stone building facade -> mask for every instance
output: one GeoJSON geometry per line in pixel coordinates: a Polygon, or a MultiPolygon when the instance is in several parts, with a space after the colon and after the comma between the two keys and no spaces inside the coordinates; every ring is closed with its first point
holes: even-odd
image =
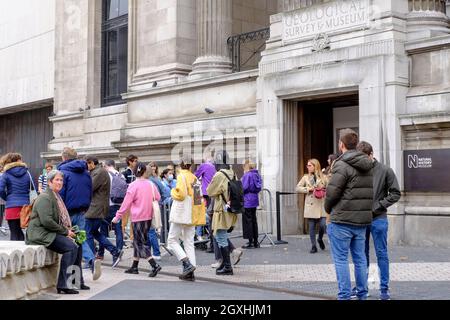
{"type": "MultiPolygon", "coordinates": [[[[71,145],[84,154],[95,154],[102,158],[123,159],[132,152],[145,161],[153,160],[167,165],[184,148],[190,148],[199,163],[205,150],[216,149],[226,145],[238,164],[246,158],[255,158],[264,177],[264,187],[271,191],[292,191],[303,173],[307,159],[315,156],[324,166],[328,154],[335,152],[339,129],[350,127],[359,131],[361,138],[374,144],[376,158],[394,168],[404,192],[401,202],[389,211],[391,242],[418,245],[450,245],[450,193],[439,187],[446,179],[432,180],[428,189],[409,182],[421,180],[421,175],[438,177],[442,159],[450,151],[450,67],[449,2],[442,0],[355,0],[342,1],[321,0],[67,0],[55,2],[55,62],[53,115],[50,119],[54,136],[42,156],[47,159],[58,159],[63,146],[71,145]],[[126,28],[127,51],[115,55],[110,49],[110,28],[126,28]],[[126,85],[118,100],[111,102],[105,92],[122,84],[126,85]],[[119,80],[116,62],[126,57],[126,80],[119,80]],[[432,167],[422,168],[417,164],[430,159],[434,160],[432,167]]],[[[287,196],[282,199],[282,234],[296,234],[303,231],[302,197],[287,196]]],[[[116,44],[126,38],[118,30],[116,44]]]]}

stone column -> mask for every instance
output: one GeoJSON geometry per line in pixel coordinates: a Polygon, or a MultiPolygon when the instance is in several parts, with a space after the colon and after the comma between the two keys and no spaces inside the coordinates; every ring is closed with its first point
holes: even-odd
{"type": "Polygon", "coordinates": [[[446,0],[409,0],[409,13],[407,17],[408,36],[408,40],[412,40],[424,38],[429,38],[435,36],[444,35],[450,33],[449,24],[449,19],[446,13],[446,0]]]}
{"type": "Polygon", "coordinates": [[[190,78],[204,78],[231,73],[232,69],[231,61],[227,44],[227,39],[232,33],[232,0],[197,0],[197,12],[198,52],[198,57],[193,65],[193,72],[190,74],[190,78]]]}

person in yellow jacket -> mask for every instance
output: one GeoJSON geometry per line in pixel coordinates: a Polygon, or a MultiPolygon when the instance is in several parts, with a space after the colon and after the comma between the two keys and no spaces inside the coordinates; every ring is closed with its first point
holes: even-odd
{"type": "Polygon", "coordinates": [[[177,177],[177,182],[176,187],[171,190],[171,196],[174,201],[170,215],[170,227],[168,237],[168,248],[174,253],[178,260],[182,262],[183,267],[183,271],[179,278],[186,281],[195,281],[194,272],[196,268],[196,260],[194,243],[195,229],[192,220],[192,211],[194,208],[193,198],[194,198],[193,184],[198,180],[190,170],[192,165],[192,161],[190,157],[182,157],[180,165],[181,169],[177,177]],[[184,251],[180,244],[179,240],[183,242],[184,251]],[[186,205],[186,201],[191,202],[191,205],[186,205]]]}
{"type": "Polygon", "coordinates": [[[214,176],[207,190],[208,195],[213,198],[214,202],[213,211],[212,229],[222,255],[222,262],[220,266],[216,271],[216,275],[233,275],[233,270],[230,259],[230,250],[228,238],[228,233],[233,230],[237,222],[237,216],[235,213],[227,212],[226,207],[227,203],[223,200],[229,201],[228,185],[229,181],[228,178],[232,180],[236,176],[229,164],[229,157],[226,151],[219,151],[215,156],[215,164],[217,172],[214,176]]]}

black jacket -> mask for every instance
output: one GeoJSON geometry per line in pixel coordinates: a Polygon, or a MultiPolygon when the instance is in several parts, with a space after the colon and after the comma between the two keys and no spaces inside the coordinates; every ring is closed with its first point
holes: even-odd
{"type": "Polygon", "coordinates": [[[366,154],[354,150],[350,150],[337,159],[333,167],[331,179],[327,187],[325,206],[326,213],[331,213],[331,222],[359,226],[366,226],[372,224],[373,190],[373,163],[366,154]]]}
{"type": "Polygon", "coordinates": [[[383,218],[387,217],[387,208],[388,208],[400,200],[401,194],[399,185],[396,176],[392,169],[382,164],[376,160],[374,161],[373,184],[374,192],[373,215],[373,219],[383,218]]]}

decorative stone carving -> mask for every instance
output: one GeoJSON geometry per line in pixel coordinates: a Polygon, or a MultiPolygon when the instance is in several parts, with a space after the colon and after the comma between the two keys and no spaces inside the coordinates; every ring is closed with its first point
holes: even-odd
{"type": "Polygon", "coordinates": [[[321,4],[325,2],[329,2],[326,0],[280,0],[279,7],[280,5],[280,10],[283,12],[304,8],[317,4],[321,4]]]}
{"type": "Polygon", "coordinates": [[[446,0],[409,0],[409,13],[407,16],[408,38],[410,40],[432,37],[450,33],[449,24],[449,19],[446,13],[446,0]]]}
{"type": "Polygon", "coordinates": [[[314,39],[313,38],[312,51],[314,52],[318,52],[330,49],[330,46],[331,42],[327,34],[322,33],[317,35],[316,35],[314,39]]]}

